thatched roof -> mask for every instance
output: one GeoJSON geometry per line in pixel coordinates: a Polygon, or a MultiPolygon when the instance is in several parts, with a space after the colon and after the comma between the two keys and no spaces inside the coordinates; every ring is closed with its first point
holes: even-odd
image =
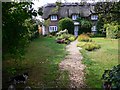
{"type": "Polygon", "coordinates": [[[55,9],[57,8],[56,7],[55,3],[51,3],[53,4],[48,4],[43,7],[43,14],[42,18],[47,19],[50,15],[55,14],[59,15],[62,19],[62,17],[71,16],[73,14],[78,14],[83,17],[87,17],[92,14],[93,11],[94,13],[93,7],[92,9],[93,4],[88,4],[90,3],[85,4],[85,5],[77,3],[62,3],[59,11],[55,9]]]}

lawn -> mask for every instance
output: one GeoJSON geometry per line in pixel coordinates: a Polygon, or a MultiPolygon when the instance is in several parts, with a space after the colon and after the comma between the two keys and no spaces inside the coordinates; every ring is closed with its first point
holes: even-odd
{"type": "Polygon", "coordinates": [[[118,63],[118,39],[113,39],[97,38],[93,38],[91,39],[101,45],[101,48],[97,50],[91,51],[86,51],[83,49],[81,50],[83,57],[84,57],[83,62],[87,67],[86,68],[86,82],[88,86],[88,87],[95,88],[101,88],[102,86],[102,82],[101,77],[105,69],[111,69],[112,67],[117,65],[118,63]]]}
{"type": "Polygon", "coordinates": [[[67,72],[61,72],[58,67],[58,63],[62,62],[61,61],[67,53],[65,50],[65,45],[63,44],[58,44],[55,42],[55,38],[41,37],[31,42],[27,48],[27,51],[25,55],[23,60],[15,60],[11,59],[5,60],[3,62],[3,87],[5,87],[8,85],[5,82],[9,80],[8,78],[11,76],[21,73],[26,72],[26,70],[29,74],[29,78],[28,81],[26,85],[21,84],[16,87],[25,87],[27,85],[31,86],[33,88],[37,87],[41,88],[46,87],[68,87],[68,82],[69,84],[67,72]]]}

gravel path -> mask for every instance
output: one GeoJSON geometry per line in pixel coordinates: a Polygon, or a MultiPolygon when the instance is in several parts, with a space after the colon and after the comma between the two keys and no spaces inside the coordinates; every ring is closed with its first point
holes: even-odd
{"type": "Polygon", "coordinates": [[[71,42],[68,46],[67,44],[66,49],[69,53],[65,58],[59,65],[60,69],[63,70],[67,70],[69,72],[70,84],[70,88],[85,88],[86,86],[84,82],[84,71],[85,67],[82,63],[81,61],[83,57],[82,58],[80,51],[79,53],[79,48],[76,46],[78,41],[77,40],[73,42],[71,42]]]}

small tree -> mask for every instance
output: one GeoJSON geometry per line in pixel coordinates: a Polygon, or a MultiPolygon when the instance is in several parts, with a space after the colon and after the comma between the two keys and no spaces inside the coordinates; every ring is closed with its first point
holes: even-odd
{"type": "Polygon", "coordinates": [[[63,18],[65,19],[61,19],[58,23],[58,27],[59,31],[62,30],[67,29],[68,31],[68,33],[73,34],[74,32],[74,21],[73,23],[72,19],[68,18],[63,18]]]}
{"type": "Polygon", "coordinates": [[[86,19],[82,18],[78,18],[77,21],[80,23],[81,27],[80,29],[84,29],[85,30],[80,30],[78,31],[82,31],[78,33],[83,33],[83,32],[86,33],[91,31],[92,23],[92,22],[86,19]]]}
{"type": "Polygon", "coordinates": [[[120,25],[119,24],[115,22],[110,22],[112,23],[104,24],[104,28],[106,29],[106,34],[107,38],[110,38],[115,39],[120,37],[120,25]]]}

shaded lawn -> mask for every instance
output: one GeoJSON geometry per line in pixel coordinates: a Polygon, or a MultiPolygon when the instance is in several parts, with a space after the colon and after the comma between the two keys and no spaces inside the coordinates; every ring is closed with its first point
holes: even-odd
{"type": "Polygon", "coordinates": [[[112,67],[117,65],[118,63],[118,39],[114,40],[116,39],[112,39],[96,38],[92,38],[92,40],[100,44],[101,45],[101,49],[89,52],[84,50],[81,51],[83,55],[84,59],[83,58],[83,63],[87,66],[86,69],[86,82],[89,87],[94,88],[101,88],[102,86],[102,84],[101,77],[104,72],[105,69],[111,69],[112,67]]]}
{"type": "MultiPolygon", "coordinates": [[[[24,72],[29,72],[29,79],[26,85],[33,87],[42,87],[40,88],[47,87],[68,87],[68,77],[67,72],[60,72],[59,68],[58,67],[58,62],[59,64],[62,59],[63,61],[64,56],[68,53],[65,50],[65,45],[58,44],[55,42],[55,38],[41,37],[31,42],[27,48],[27,51],[24,57],[25,57],[23,61],[22,59],[21,63],[20,60],[17,60],[17,64],[16,65],[15,60],[7,60],[3,61],[3,77],[6,82],[9,79],[6,77],[14,75],[12,74],[13,70],[15,75],[16,74],[24,72]]],[[[22,87],[26,86],[24,85],[18,85],[18,87],[24,86],[22,87]]]]}

